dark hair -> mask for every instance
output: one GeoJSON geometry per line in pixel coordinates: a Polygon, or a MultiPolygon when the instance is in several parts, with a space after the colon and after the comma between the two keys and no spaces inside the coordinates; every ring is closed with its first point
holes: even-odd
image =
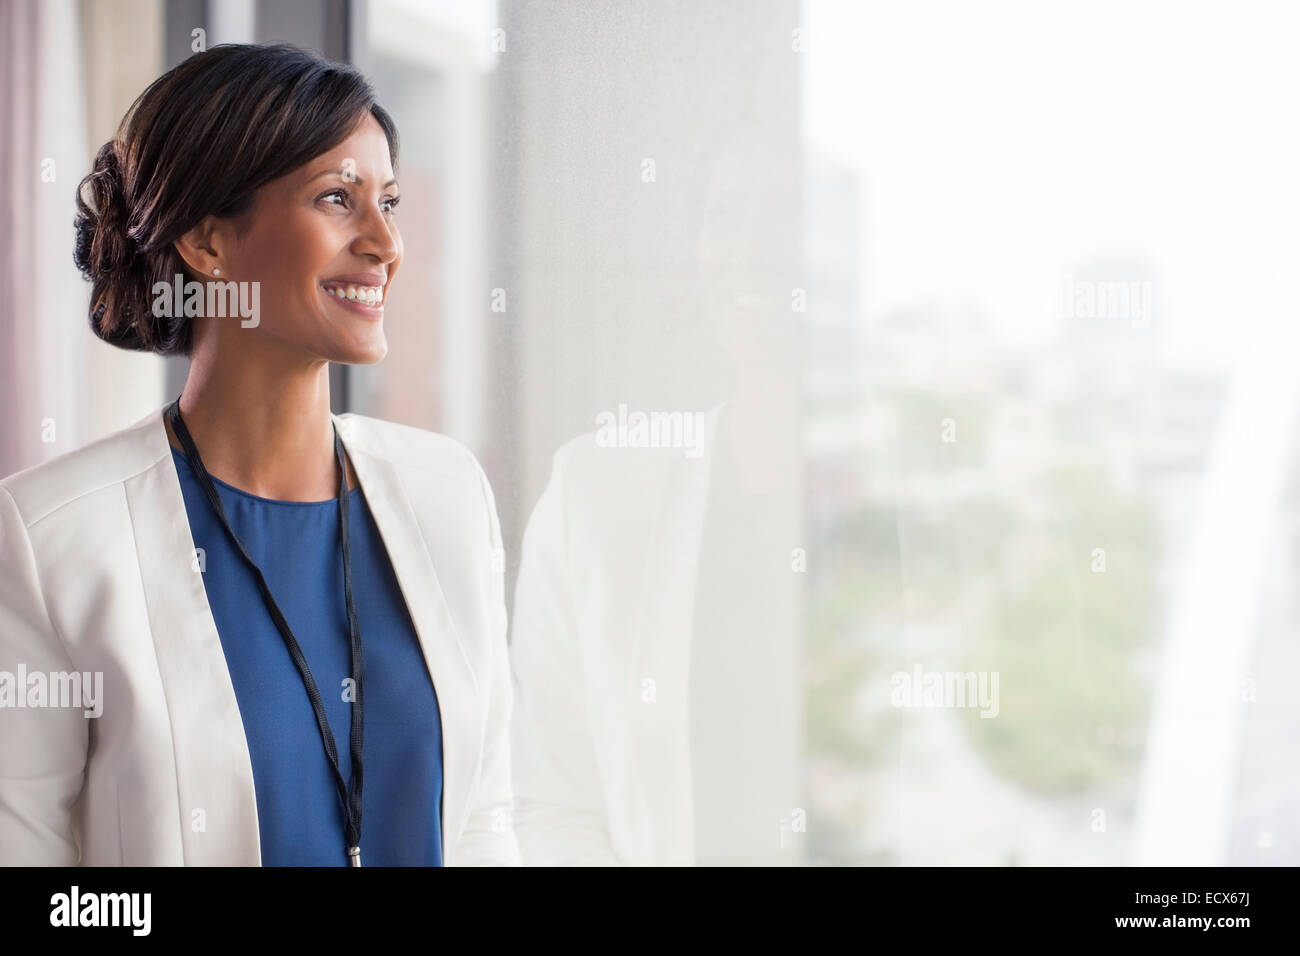
{"type": "Polygon", "coordinates": [[[387,136],[392,166],[397,167],[397,129],[361,72],[290,44],[221,44],[194,55],[153,82],[132,104],[114,137],[96,153],[93,170],[78,184],[74,261],[84,278],[93,283],[89,322],[96,335],[114,345],[131,350],[191,354],[192,322],[186,316],[155,318],[152,308],[152,286],[189,272],[173,243],[209,215],[231,218],[249,210],[257,189],[340,144],[370,112],[387,136]]]}

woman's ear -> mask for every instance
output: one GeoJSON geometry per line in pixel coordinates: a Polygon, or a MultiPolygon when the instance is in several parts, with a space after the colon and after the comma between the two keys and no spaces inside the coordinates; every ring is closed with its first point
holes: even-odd
{"type": "Polygon", "coordinates": [[[221,247],[223,244],[220,225],[215,216],[208,215],[203,221],[176,240],[174,246],[185,264],[197,275],[225,275],[230,269],[222,267],[221,247]]]}

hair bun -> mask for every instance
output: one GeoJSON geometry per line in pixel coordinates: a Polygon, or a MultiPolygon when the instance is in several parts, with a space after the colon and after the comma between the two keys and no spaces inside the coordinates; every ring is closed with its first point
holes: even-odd
{"type": "Polygon", "coordinates": [[[73,260],[84,278],[91,281],[108,277],[128,269],[138,254],[136,243],[128,232],[130,215],[116,143],[110,140],[97,153],[92,171],[82,181],[77,194],[76,240],[73,260]],[[91,203],[85,201],[88,192],[91,203]]]}
{"type": "Polygon", "coordinates": [[[76,197],[74,262],[83,277],[92,283],[90,325],[95,334],[107,342],[128,349],[151,350],[158,338],[149,306],[149,263],[130,233],[131,207],[117,142],[109,141],[97,152],[91,172],[80,181],[76,197]]]}

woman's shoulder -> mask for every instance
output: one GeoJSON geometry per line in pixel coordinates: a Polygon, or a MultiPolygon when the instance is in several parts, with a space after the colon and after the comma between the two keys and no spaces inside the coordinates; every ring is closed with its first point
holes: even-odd
{"type": "Polygon", "coordinates": [[[355,413],[341,413],[333,416],[346,447],[364,483],[366,466],[357,464],[359,457],[382,461],[399,470],[401,483],[406,486],[413,508],[427,510],[434,522],[457,521],[480,505],[484,509],[493,541],[499,541],[499,526],[491,484],[479,461],[467,445],[442,433],[355,413]]]}
{"type": "Polygon", "coordinates": [[[455,478],[479,480],[483,470],[477,458],[466,444],[443,433],[361,414],[348,412],[333,415],[349,454],[361,453],[418,471],[455,478]]]}
{"type": "MultiPolygon", "coordinates": [[[[26,525],[31,525],[73,501],[113,485],[121,484],[170,458],[171,447],[162,418],[164,406],[160,406],[129,426],[0,479],[0,492],[10,497],[26,525]]],[[[487,480],[476,457],[466,444],[438,432],[356,413],[341,413],[333,415],[350,455],[363,454],[421,472],[476,485],[487,480]]]]}
{"type": "Polygon", "coordinates": [[[14,473],[0,480],[0,488],[14,503],[25,523],[29,526],[74,500],[123,482],[147,470],[166,458],[170,447],[167,439],[160,406],[126,427],[14,473]]]}

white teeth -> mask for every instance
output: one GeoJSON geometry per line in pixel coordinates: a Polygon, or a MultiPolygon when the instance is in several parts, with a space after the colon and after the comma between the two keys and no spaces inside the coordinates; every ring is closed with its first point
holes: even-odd
{"type": "Polygon", "coordinates": [[[359,287],[355,285],[323,286],[327,293],[342,300],[355,301],[372,306],[376,305],[382,301],[383,295],[382,287],[359,287]]]}

